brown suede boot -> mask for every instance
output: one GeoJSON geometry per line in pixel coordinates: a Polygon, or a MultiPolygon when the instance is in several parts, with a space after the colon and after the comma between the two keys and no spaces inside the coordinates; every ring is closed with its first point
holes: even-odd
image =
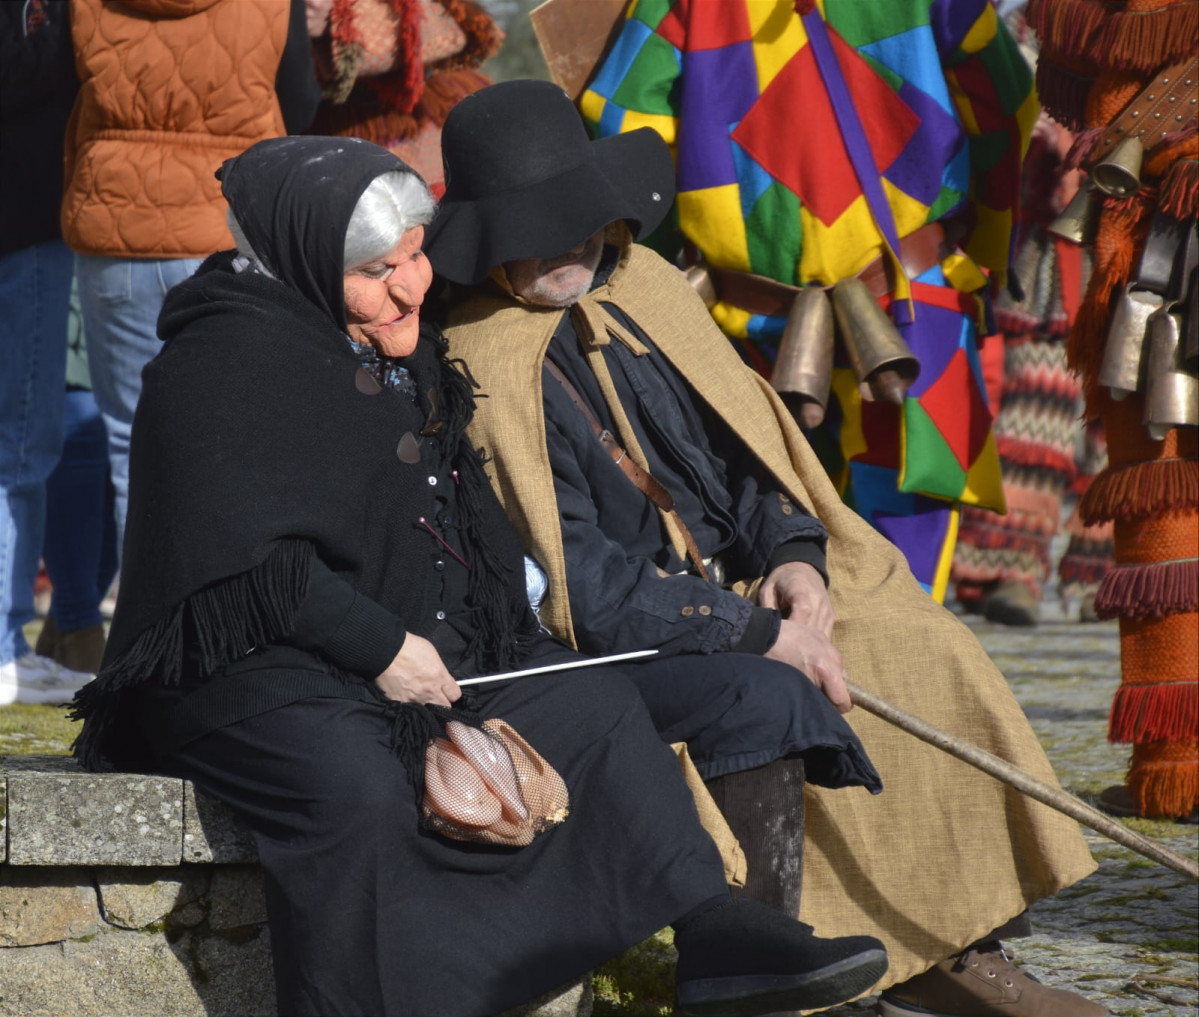
{"type": "Polygon", "coordinates": [[[58,632],[53,659],[66,668],[77,672],[95,675],[99,669],[107,643],[103,625],[94,625],[66,632],[58,632]]]}
{"type": "Polygon", "coordinates": [[[987,620],[1009,626],[1027,627],[1037,625],[1039,620],[1039,602],[1028,585],[1016,580],[1006,580],[1001,582],[983,599],[983,615],[987,620]]]}
{"type": "Polygon", "coordinates": [[[1014,964],[1011,957],[998,941],[975,945],[919,975],[884,991],[878,1006],[879,1017],[1111,1017],[1107,1009],[1074,993],[1046,986],[1014,964]]]}

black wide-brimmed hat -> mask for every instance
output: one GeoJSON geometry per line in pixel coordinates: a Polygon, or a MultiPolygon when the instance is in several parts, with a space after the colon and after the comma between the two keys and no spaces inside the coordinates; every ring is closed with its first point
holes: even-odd
{"type": "Polygon", "coordinates": [[[557,86],[547,81],[517,80],[492,85],[464,98],[452,109],[443,127],[442,144],[446,189],[434,219],[426,231],[426,250],[435,272],[457,283],[478,284],[497,266],[512,260],[554,257],[572,249],[609,223],[626,219],[637,239],[652,231],[666,215],[674,198],[674,166],[666,143],[649,127],[592,141],[570,98],[557,86]]]}

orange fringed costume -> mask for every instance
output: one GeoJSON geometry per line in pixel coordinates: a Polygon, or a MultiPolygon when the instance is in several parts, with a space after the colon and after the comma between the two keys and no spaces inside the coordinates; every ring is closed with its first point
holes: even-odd
{"type": "MultiPolygon", "coordinates": [[[[1096,602],[1100,616],[1120,618],[1122,681],[1110,717],[1109,739],[1134,744],[1125,786],[1139,815],[1180,818],[1194,813],[1199,796],[1199,568],[1199,429],[1178,426],[1156,441],[1143,423],[1144,395],[1139,390],[1118,403],[1097,382],[1112,311],[1125,285],[1135,278],[1153,215],[1160,211],[1185,222],[1199,213],[1199,109],[1189,97],[1170,109],[1153,141],[1146,141],[1139,191],[1122,197],[1104,196],[1094,246],[1094,271],[1068,343],[1069,365],[1082,376],[1090,413],[1102,415],[1109,444],[1109,465],[1088,490],[1079,509],[1085,523],[1114,520],[1116,567],[1104,580],[1096,602]]],[[[1194,50],[1199,24],[1199,0],[1030,0],[1029,17],[1042,41],[1037,81],[1041,99],[1053,118],[1081,134],[1078,155],[1087,165],[1087,144],[1098,144],[1105,131],[1163,69],[1185,61],[1184,79],[1193,80],[1199,70],[1194,50]]]]}
{"type": "Polygon", "coordinates": [[[440,145],[441,128],[450,109],[462,98],[492,83],[477,68],[498,50],[504,35],[482,8],[469,0],[333,0],[328,30],[314,42],[314,57],[324,97],[309,133],[363,138],[386,147],[418,171],[438,198],[444,190],[440,145]]]}

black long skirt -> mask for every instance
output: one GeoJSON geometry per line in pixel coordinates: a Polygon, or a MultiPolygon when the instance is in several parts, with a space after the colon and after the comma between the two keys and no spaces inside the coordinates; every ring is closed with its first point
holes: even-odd
{"type": "Polygon", "coordinates": [[[525,678],[478,695],[483,715],[506,719],[560,772],[572,794],[568,820],[522,848],[495,848],[452,841],[419,830],[414,794],[389,744],[390,724],[381,706],[341,699],[312,698],[255,716],[205,735],[175,752],[171,764],[233,808],[253,835],[264,871],[280,1011],[283,1015],[395,1015],[437,1017],[494,1014],[574,979],[726,889],[719,854],[701,826],[675,757],[655,729],[636,687],[616,669],[594,668],[574,673],[525,678]]]}

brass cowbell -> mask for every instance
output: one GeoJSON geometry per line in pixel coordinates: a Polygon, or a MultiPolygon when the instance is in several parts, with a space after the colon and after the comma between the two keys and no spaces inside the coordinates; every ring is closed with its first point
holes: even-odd
{"type": "Polygon", "coordinates": [[[1097,383],[1109,389],[1112,400],[1119,401],[1140,388],[1146,349],[1147,327],[1150,317],[1162,307],[1163,297],[1148,290],[1134,290],[1130,283],[1119,298],[1108,331],[1097,383]]]}
{"type": "Polygon", "coordinates": [[[1132,194],[1141,188],[1140,176],[1143,153],[1143,146],[1139,136],[1126,136],[1098,163],[1091,168],[1091,175],[1096,187],[1107,194],[1120,197],[1132,194]]]}
{"type": "Polygon", "coordinates": [[[1182,315],[1173,310],[1175,302],[1168,302],[1150,320],[1143,421],[1154,439],[1162,440],[1173,427],[1199,425],[1199,381],[1194,374],[1186,371],[1182,361],[1181,334],[1182,315]]]}
{"type": "Polygon", "coordinates": [[[706,266],[702,262],[689,266],[685,271],[685,275],[688,281],[700,296],[709,312],[719,300],[713,280],[706,266]]]}
{"type": "Polygon", "coordinates": [[[862,279],[852,277],[840,280],[832,289],[832,301],[838,327],[856,377],[864,384],[872,397],[901,405],[908,389],[920,373],[920,363],[902,337],[889,315],[881,307],[862,279]]]}
{"type": "Polygon", "coordinates": [[[770,382],[806,428],[814,428],[823,421],[830,391],[834,345],[833,309],[823,289],[818,286],[807,286],[800,290],[789,311],[770,382]]]}
{"type": "Polygon", "coordinates": [[[1051,223],[1047,228],[1048,232],[1076,244],[1090,244],[1094,239],[1097,231],[1100,206],[1093,193],[1093,184],[1089,181],[1080,187],[1065,208],[1051,223]]]}

